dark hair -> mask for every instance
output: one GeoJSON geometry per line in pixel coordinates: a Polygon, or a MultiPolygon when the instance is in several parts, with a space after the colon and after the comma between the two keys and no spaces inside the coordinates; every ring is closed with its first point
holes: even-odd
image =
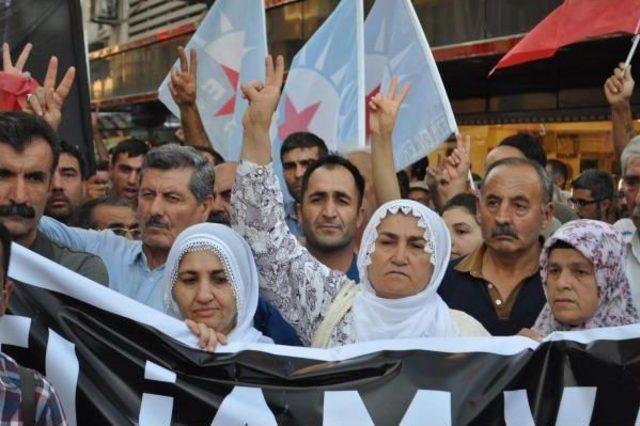
{"type": "Polygon", "coordinates": [[[604,200],[606,199],[613,200],[614,196],[614,182],[612,176],[608,173],[604,171],[596,169],[588,169],[583,172],[571,182],[573,189],[577,189],[590,190],[594,200],[604,200]]]}
{"type": "Polygon", "coordinates": [[[442,214],[447,211],[456,208],[462,208],[466,210],[469,214],[475,217],[477,212],[477,197],[472,194],[468,193],[462,193],[454,196],[443,206],[442,210],[442,214]]]}
{"type": "Polygon", "coordinates": [[[127,207],[130,208],[132,207],[119,197],[111,196],[109,197],[103,197],[94,199],[86,202],[79,207],[76,220],[74,226],[80,227],[86,229],[95,229],[96,224],[93,219],[93,212],[96,207],[101,206],[127,207]]]}
{"type": "Polygon", "coordinates": [[[51,175],[56,171],[60,153],[60,142],[58,137],[54,130],[41,118],[24,112],[2,112],[0,115],[0,143],[4,143],[9,145],[18,152],[23,152],[27,145],[31,143],[34,137],[41,137],[47,142],[51,149],[53,154],[53,159],[51,169],[51,175]]]}
{"type": "Polygon", "coordinates": [[[197,150],[189,146],[182,146],[175,144],[167,144],[151,149],[145,156],[140,176],[142,177],[147,169],[172,170],[184,168],[194,169],[189,182],[189,189],[199,203],[201,203],[207,198],[213,196],[214,174],[213,167],[208,160],[201,155],[197,150]]]}
{"type": "Polygon", "coordinates": [[[61,141],[60,146],[61,150],[61,154],[64,153],[68,154],[75,158],[78,162],[79,169],[81,176],[81,178],[84,182],[87,178],[86,163],[84,157],[80,151],[76,146],[72,145],[65,141],[61,141]]]}
{"type": "Polygon", "coordinates": [[[494,169],[501,166],[512,167],[516,167],[527,166],[533,168],[536,172],[540,180],[543,203],[546,204],[552,202],[554,190],[553,183],[542,166],[538,163],[529,159],[525,159],[516,157],[511,158],[504,158],[490,165],[485,174],[481,184],[482,188],[481,191],[484,190],[486,182],[489,176],[494,169]]]}
{"type": "Polygon", "coordinates": [[[401,198],[408,198],[408,195],[410,191],[410,180],[408,174],[403,170],[402,170],[398,172],[397,171],[396,176],[400,190],[401,198]]]}
{"type": "Polygon", "coordinates": [[[215,165],[216,166],[225,162],[225,160],[220,153],[219,153],[212,148],[211,147],[195,146],[193,147],[200,152],[205,152],[213,156],[215,165]]]}
{"type": "Polygon", "coordinates": [[[119,155],[126,154],[130,157],[137,157],[146,155],[150,148],[146,143],[138,139],[131,138],[123,141],[116,145],[113,149],[111,155],[111,164],[115,165],[118,159],[119,155]]]}
{"type": "Polygon", "coordinates": [[[566,183],[569,178],[569,169],[567,165],[561,161],[556,159],[549,159],[546,164],[550,167],[552,176],[559,176],[563,178],[566,183]]]}
{"type": "Polygon", "coordinates": [[[415,180],[424,181],[426,177],[426,170],[429,165],[429,161],[428,157],[424,157],[411,165],[410,172],[411,174],[410,179],[415,180]]]}
{"type": "Polygon", "coordinates": [[[520,133],[515,135],[507,137],[501,142],[499,146],[509,146],[517,149],[528,159],[534,161],[544,167],[547,165],[547,157],[542,144],[539,139],[527,133],[520,133]]]}
{"type": "Polygon", "coordinates": [[[12,242],[10,234],[6,227],[0,223],[0,240],[2,248],[2,255],[3,275],[0,279],[0,290],[2,290],[6,281],[9,265],[11,254],[11,242],[12,242]]]}
{"type": "Polygon", "coordinates": [[[106,160],[102,160],[97,162],[96,163],[96,171],[108,171],[109,169],[109,162],[106,160]]]}
{"type": "Polygon", "coordinates": [[[310,148],[317,147],[320,158],[328,155],[328,149],[325,143],[321,138],[314,134],[309,132],[296,132],[298,133],[293,133],[286,137],[282,144],[280,151],[280,156],[281,162],[284,155],[291,150],[302,148],[310,148]]]}
{"type": "Polygon", "coordinates": [[[301,200],[304,200],[304,196],[308,188],[310,178],[314,171],[322,167],[325,167],[329,169],[334,169],[338,167],[344,167],[350,172],[354,180],[358,194],[358,209],[362,206],[363,197],[364,195],[365,183],[364,179],[357,168],[348,160],[338,155],[332,154],[321,157],[318,161],[312,163],[305,172],[302,179],[301,196],[301,200]]]}

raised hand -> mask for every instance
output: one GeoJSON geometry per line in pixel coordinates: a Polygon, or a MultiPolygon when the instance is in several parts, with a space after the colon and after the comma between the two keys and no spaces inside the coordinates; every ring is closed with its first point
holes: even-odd
{"type": "Polygon", "coordinates": [[[9,44],[3,43],[2,47],[3,61],[3,72],[19,75],[23,75],[23,70],[32,49],[32,43],[27,43],[24,47],[17,60],[15,64],[12,63],[9,44]]]}
{"type": "Polygon", "coordinates": [[[75,75],[75,67],[70,67],[56,88],[56,83],[58,68],[58,59],[54,56],[51,57],[45,77],[43,87],[39,89],[35,95],[31,95],[27,97],[27,106],[25,110],[40,116],[56,131],[59,127],[62,117],[62,108],[67,97],[72,88],[75,75]]]}
{"type": "Polygon", "coordinates": [[[180,66],[179,68],[172,68],[170,76],[170,81],[168,86],[173,99],[179,107],[185,107],[195,105],[197,94],[197,54],[194,48],[190,50],[190,57],[188,61],[184,47],[178,47],[180,66]]]}
{"type": "Polygon", "coordinates": [[[220,333],[204,324],[193,321],[193,320],[188,319],[184,321],[192,333],[198,337],[200,348],[208,352],[214,352],[218,344],[226,345],[228,343],[227,338],[223,333],[220,333]]]}
{"type": "Polygon", "coordinates": [[[604,89],[605,95],[609,104],[612,105],[629,102],[632,95],[635,83],[631,74],[631,66],[625,68],[624,63],[620,63],[618,67],[614,69],[613,75],[607,79],[604,85],[604,89]]]}
{"type": "Polygon", "coordinates": [[[399,93],[396,93],[398,82],[397,78],[393,76],[385,97],[380,93],[376,94],[370,101],[369,106],[371,110],[370,115],[370,125],[372,134],[388,137],[392,135],[395,125],[398,112],[409,91],[409,84],[405,84],[399,93]]]}
{"type": "Polygon", "coordinates": [[[448,158],[445,167],[449,176],[450,176],[451,180],[467,180],[471,164],[470,153],[471,137],[467,135],[459,135],[456,136],[456,147],[448,158]]]}
{"type": "Polygon", "coordinates": [[[263,129],[269,127],[274,113],[277,109],[284,77],[284,59],[280,55],[276,58],[275,65],[272,57],[269,55],[266,60],[265,64],[266,70],[266,77],[264,82],[256,81],[242,84],[241,89],[245,98],[249,101],[249,105],[243,116],[243,124],[245,129],[257,127],[263,129]]]}

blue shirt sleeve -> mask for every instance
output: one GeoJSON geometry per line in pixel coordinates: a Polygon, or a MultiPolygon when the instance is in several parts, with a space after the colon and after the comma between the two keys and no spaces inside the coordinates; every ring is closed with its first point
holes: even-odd
{"type": "Polygon", "coordinates": [[[275,344],[294,346],[304,346],[293,328],[282,316],[278,310],[262,297],[259,297],[257,310],[254,319],[254,327],[266,336],[271,338],[275,344]]]}

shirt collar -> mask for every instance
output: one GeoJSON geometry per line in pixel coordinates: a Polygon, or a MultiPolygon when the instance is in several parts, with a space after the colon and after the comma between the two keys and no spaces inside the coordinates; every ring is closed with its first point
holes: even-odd
{"type": "MultiPolygon", "coordinates": [[[[475,278],[484,279],[482,274],[484,254],[485,254],[487,247],[484,242],[480,247],[472,252],[468,255],[454,267],[455,270],[469,274],[475,278]]],[[[532,276],[539,272],[539,266],[537,262],[534,268],[526,274],[526,278],[532,276]]],[[[542,247],[544,244],[544,239],[541,235],[539,241],[542,247]]],[[[639,242],[639,254],[640,252],[640,240],[639,242]]]]}

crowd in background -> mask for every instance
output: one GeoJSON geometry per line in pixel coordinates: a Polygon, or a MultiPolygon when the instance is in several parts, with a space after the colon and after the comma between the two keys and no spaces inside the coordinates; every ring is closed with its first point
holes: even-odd
{"type": "MultiPolygon", "coordinates": [[[[127,139],[107,153],[98,137],[95,171],[75,146],[80,141],[61,141],[56,133],[74,74],[73,67],[57,83],[57,62],[52,58],[44,83],[27,96],[21,111],[0,113],[0,236],[3,241],[4,309],[13,284],[5,278],[10,250],[8,239],[95,281],[147,305],[186,321],[207,351],[229,342],[259,342],[324,347],[381,339],[505,335],[523,334],[538,340],[552,332],[632,324],[640,321],[640,137],[634,135],[629,102],[634,86],[630,68],[618,66],[603,87],[611,107],[614,145],[621,164],[621,182],[605,170],[587,169],[571,180],[568,168],[561,160],[548,158],[538,137],[523,133],[506,138],[488,154],[482,176],[470,174],[470,136],[459,135],[451,154],[431,165],[426,157],[405,170],[394,170],[392,134],[399,109],[410,88],[393,79],[386,93],[377,94],[370,102],[371,147],[341,154],[328,151],[326,142],[312,133],[293,133],[284,140],[279,158],[271,158],[270,128],[284,79],[283,58],[266,59],[266,81],[242,84],[242,92],[250,103],[243,120],[241,161],[224,160],[215,150],[216,140],[207,136],[197,106],[194,55],[179,49],[181,65],[171,73],[170,91],[181,112],[180,143],[151,147],[146,141],[127,139]],[[273,162],[281,162],[288,198],[283,193],[273,162]]],[[[4,45],[3,73],[21,77],[31,49],[29,44],[14,64],[4,45]]]]}

